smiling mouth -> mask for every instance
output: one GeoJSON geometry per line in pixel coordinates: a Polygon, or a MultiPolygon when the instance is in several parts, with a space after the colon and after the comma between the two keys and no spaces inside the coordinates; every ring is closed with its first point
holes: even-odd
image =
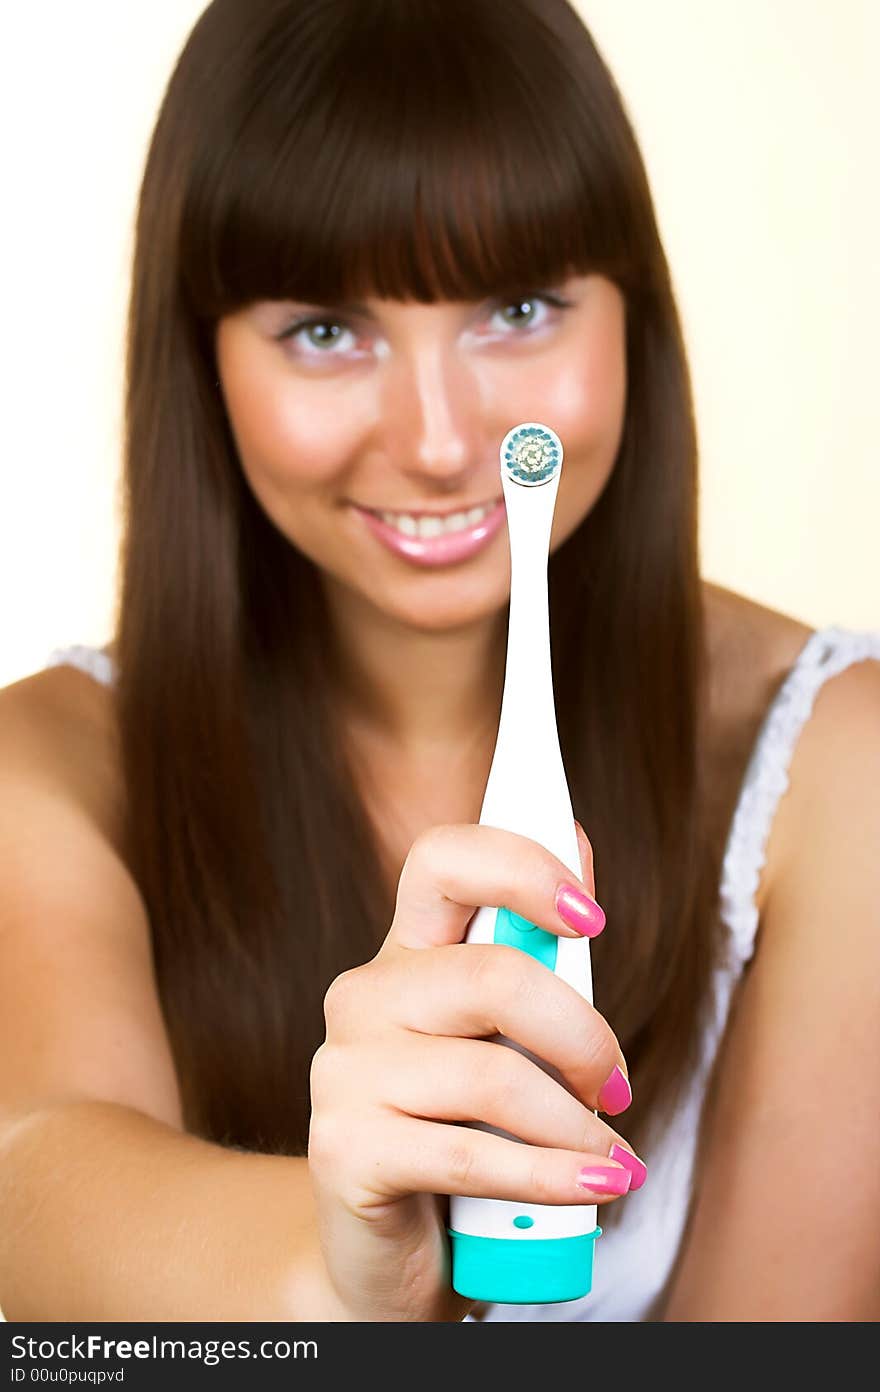
{"type": "Polygon", "coordinates": [[[405,536],[416,538],[428,538],[470,530],[494,513],[503,502],[503,495],[495,500],[465,508],[454,509],[444,513],[392,511],[369,509],[364,509],[405,536]]]}
{"type": "Polygon", "coordinates": [[[491,498],[478,503],[460,504],[441,510],[424,507],[414,507],[398,509],[385,509],[356,504],[377,517],[388,518],[411,517],[417,520],[424,518],[436,518],[442,521],[455,516],[466,515],[482,510],[488,513],[503,501],[503,493],[491,498]]]}

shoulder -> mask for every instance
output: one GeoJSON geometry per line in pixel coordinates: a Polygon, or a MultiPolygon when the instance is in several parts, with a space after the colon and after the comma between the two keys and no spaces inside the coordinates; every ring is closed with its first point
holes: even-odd
{"type": "Polygon", "coordinates": [[[184,1125],[178,1082],[156,986],[151,928],[147,909],[121,845],[123,821],[112,692],[77,669],[59,665],[0,688],[0,980],[0,1148],[7,1121],[46,1105],[83,1100],[100,1100],[134,1107],[179,1129],[184,1125]]]}
{"type": "Polygon", "coordinates": [[[77,668],[61,665],[35,672],[0,689],[0,754],[3,777],[26,781],[33,789],[47,791],[80,811],[117,853],[122,854],[124,805],[113,692],[77,668]]]}
{"type": "Polygon", "coordinates": [[[768,843],[768,901],[790,894],[793,880],[805,885],[821,877],[823,895],[831,883],[873,886],[873,904],[880,893],[880,864],[876,852],[880,837],[880,651],[828,666],[828,675],[805,690],[811,702],[809,713],[797,735],[787,773],[787,789],[777,808],[768,843]]]}
{"type": "MultiPolygon", "coordinates": [[[[870,658],[832,668],[810,685],[811,709],[797,732],[787,770],[787,788],[774,811],[757,900],[761,910],[783,874],[790,874],[793,861],[803,857],[807,841],[815,837],[817,810],[814,803],[821,798],[824,813],[853,826],[863,802],[872,795],[871,769],[876,783],[876,760],[880,735],[880,660],[870,658]]],[[[739,764],[746,761],[765,716],[816,630],[796,619],[717,586],[706,585],[705,594],[713,708],[722,741],[739,745],[739,764]]]]}
{"type": "Polygon", "coordinates": [[[710,582],[705,582],[703,589],[709,656],[712,703],[718,714],[732,721],[760,722],[773,696],[787,676],[815,629],[798,619],[710,582]]]}

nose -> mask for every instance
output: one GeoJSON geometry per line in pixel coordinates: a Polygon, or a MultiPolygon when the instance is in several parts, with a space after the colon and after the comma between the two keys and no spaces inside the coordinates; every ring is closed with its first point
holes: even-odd
{"type": "Polygon", "coordinates": [[[466,492],[471,476],[481,473],[483,450],[479,393],[472,371],[453,350],[433,342],[401,356],[392,366],[389,362],[387,394],[384,406],[387,425],[386,438],[389,459],[424,491],[466,492]]]}

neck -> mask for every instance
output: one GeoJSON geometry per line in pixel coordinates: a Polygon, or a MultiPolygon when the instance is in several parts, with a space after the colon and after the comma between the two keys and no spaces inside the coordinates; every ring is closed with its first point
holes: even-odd
{"type": "Polygon", "coordinates": [[[333,628],[333,661],[337,679],[337,704],[346,726],[406,757],[428,756],[451,748],[465,749],[493,737],[497,731],[506,656],[507,620],[506,608],[466,627],[436,631],[416,630],[382,613],[348,590],[344,595],[328,583],[327,600],[333,628]]]}

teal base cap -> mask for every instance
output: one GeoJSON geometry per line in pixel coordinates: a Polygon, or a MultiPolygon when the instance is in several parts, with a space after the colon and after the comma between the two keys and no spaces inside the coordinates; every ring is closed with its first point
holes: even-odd
{"type": "Polygon", "coordinates": [[[491,1303],[514,1304],[538,1304],[564,1302],[581,1298],[590,1292],[592,1284],[594,1243],[603,1230],[597,1226],[591,1233],[564,1238],[533,1239],[493,1238],[462,1233],[447,1229],[451,1241],[452,1257],[452,1287],[458,1293],[471,1299],[491,1303]]]}

